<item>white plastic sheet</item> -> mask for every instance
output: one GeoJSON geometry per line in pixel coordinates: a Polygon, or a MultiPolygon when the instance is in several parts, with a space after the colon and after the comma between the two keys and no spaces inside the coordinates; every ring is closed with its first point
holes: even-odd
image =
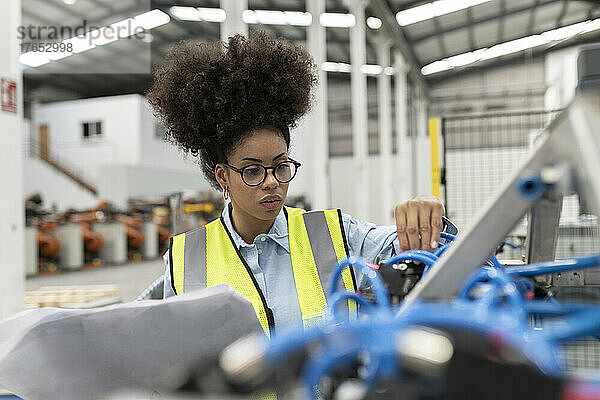
{"type": "Polygon", "coordinates": [[[27,400],[65,400],[100,399],[115,391],[131,388],[150,394],[154,391],[161,392],[173,384],[173,374],[181,377],[181,373],[204,358],[211,357],[238,338],[249,333],[262,331],[251,303],[230,287],[222,285],[162,300],[152,300],[121,304],[90,310],[75,310],[52,308],[29,310],[0,322],[0,386],[27,400]]]}

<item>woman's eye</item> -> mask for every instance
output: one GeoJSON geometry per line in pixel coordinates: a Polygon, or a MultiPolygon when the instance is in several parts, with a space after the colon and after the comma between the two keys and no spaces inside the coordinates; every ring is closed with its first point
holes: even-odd
{"type": "Polygon", "coordinates": [[[256,176],[260,175],[261,172],[261,168],[257,167],[250,167],[245,169],[245,173],[249,176],[256,176]]]}

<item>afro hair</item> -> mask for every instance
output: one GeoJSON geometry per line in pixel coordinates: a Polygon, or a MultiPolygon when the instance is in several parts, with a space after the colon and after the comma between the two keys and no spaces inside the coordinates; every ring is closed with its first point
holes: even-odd
{"type": "Polygon", "coordinates": [[[180,42],[168,52],[166,65],[155,72],[153,86],[147,94],[149,102],[164,125],[167,139],[176,144],[187,153],[198,157],[204,174],[214,188],[219,189],[214,173],[216,163],[227,162],[227,157],[247,134],[262,128],[271,128],[280,133],[289,147],[290,142],[289,131],[308,110],[311,102],[311,89],[317,82],[316,66],[311,56],[301,47],[285,41],[271,38],[263,31],[253,31],[248,39],[240,35],[231,36],[227,43],[219,41],[209,43],[193,42],[180,42]]]}

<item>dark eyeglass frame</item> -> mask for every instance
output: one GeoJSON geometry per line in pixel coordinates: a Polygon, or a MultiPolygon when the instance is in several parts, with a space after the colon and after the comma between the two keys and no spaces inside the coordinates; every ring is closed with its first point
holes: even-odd
{"type": "Polygon", "coordinates": [[[301,164],[301,163],[295,160],[288,158],[288,159],[279,163],[274,166],[268,167],[258,163],[250,164],[241,168],[237,168],[226,163],[221,163],[228,168],[240,174],[242,181],[248,186],[254,187],[262,184],[266,178],[269,170],[273,170],[273,177],[280,183],[289,183],[296,175],[301,164]],[[247,183],[244,177],[243,173],[245,169],[258,166],[264,168],[264,173],[263,177],[259,183],[255,184],[251,184],[247,183]],[[274,171],[281,165],[290,162],[295,165],[295,169],[294,174],[289,180],[285,181],[278,179],[274,171]]]}

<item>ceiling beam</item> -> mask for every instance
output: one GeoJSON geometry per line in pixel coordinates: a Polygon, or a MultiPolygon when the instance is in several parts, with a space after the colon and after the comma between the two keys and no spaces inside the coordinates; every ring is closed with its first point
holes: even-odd
{"type": "Polygon", "coordinates": [[[475,37],[475,33],[473,25],[474,25],[474,18],[473,14],[472,7],[468,7],[466,10],[467,16],[467,20],[469,28],[468,29],[469,43],[471,50],[473,50],[477,49],[477,45],[475,37]]]}
{"type": "Polygon", "coordinates": [[[541,2],[541,0],[535,0],[535,2],[532,9],[530,13],[528,24],[527,31],[528,36],[533,34],[535,26],[535,22],[536,14],[538,8],[541,2]]]}
{"type": "Polygon", "coordinates": [[[562,21],[566,14],[568,7],[568,0],[563,0],[561,10],[558,17],[557,18],[555,25],[558,27],[562,26],[562,21]]]}
{"type": "MultiPolygon", "coordinates": [[[[441,53],[441,57],[439,58],[445,58],[448,53],[447,49],[444,42],[444,36],[440,34],[437,35],[441,53]]],[[[433,19],[434,26],[436,32],[440,32],[442,28],[438,17],[436,15],[433,19]]]]}
{"type": "Polygon", "coordinates": [[[393,41],[393,45],[401,52],[410,68],[409,74],[420,87],[427,96],[428,90],[428,86],[421,72],[421,67],[411,45],[407,40],[401,28],[397,22],[386,1],[384,0],[372,0],[369,5],[374,14],[382,21],[382,28],[393,41]]]}

